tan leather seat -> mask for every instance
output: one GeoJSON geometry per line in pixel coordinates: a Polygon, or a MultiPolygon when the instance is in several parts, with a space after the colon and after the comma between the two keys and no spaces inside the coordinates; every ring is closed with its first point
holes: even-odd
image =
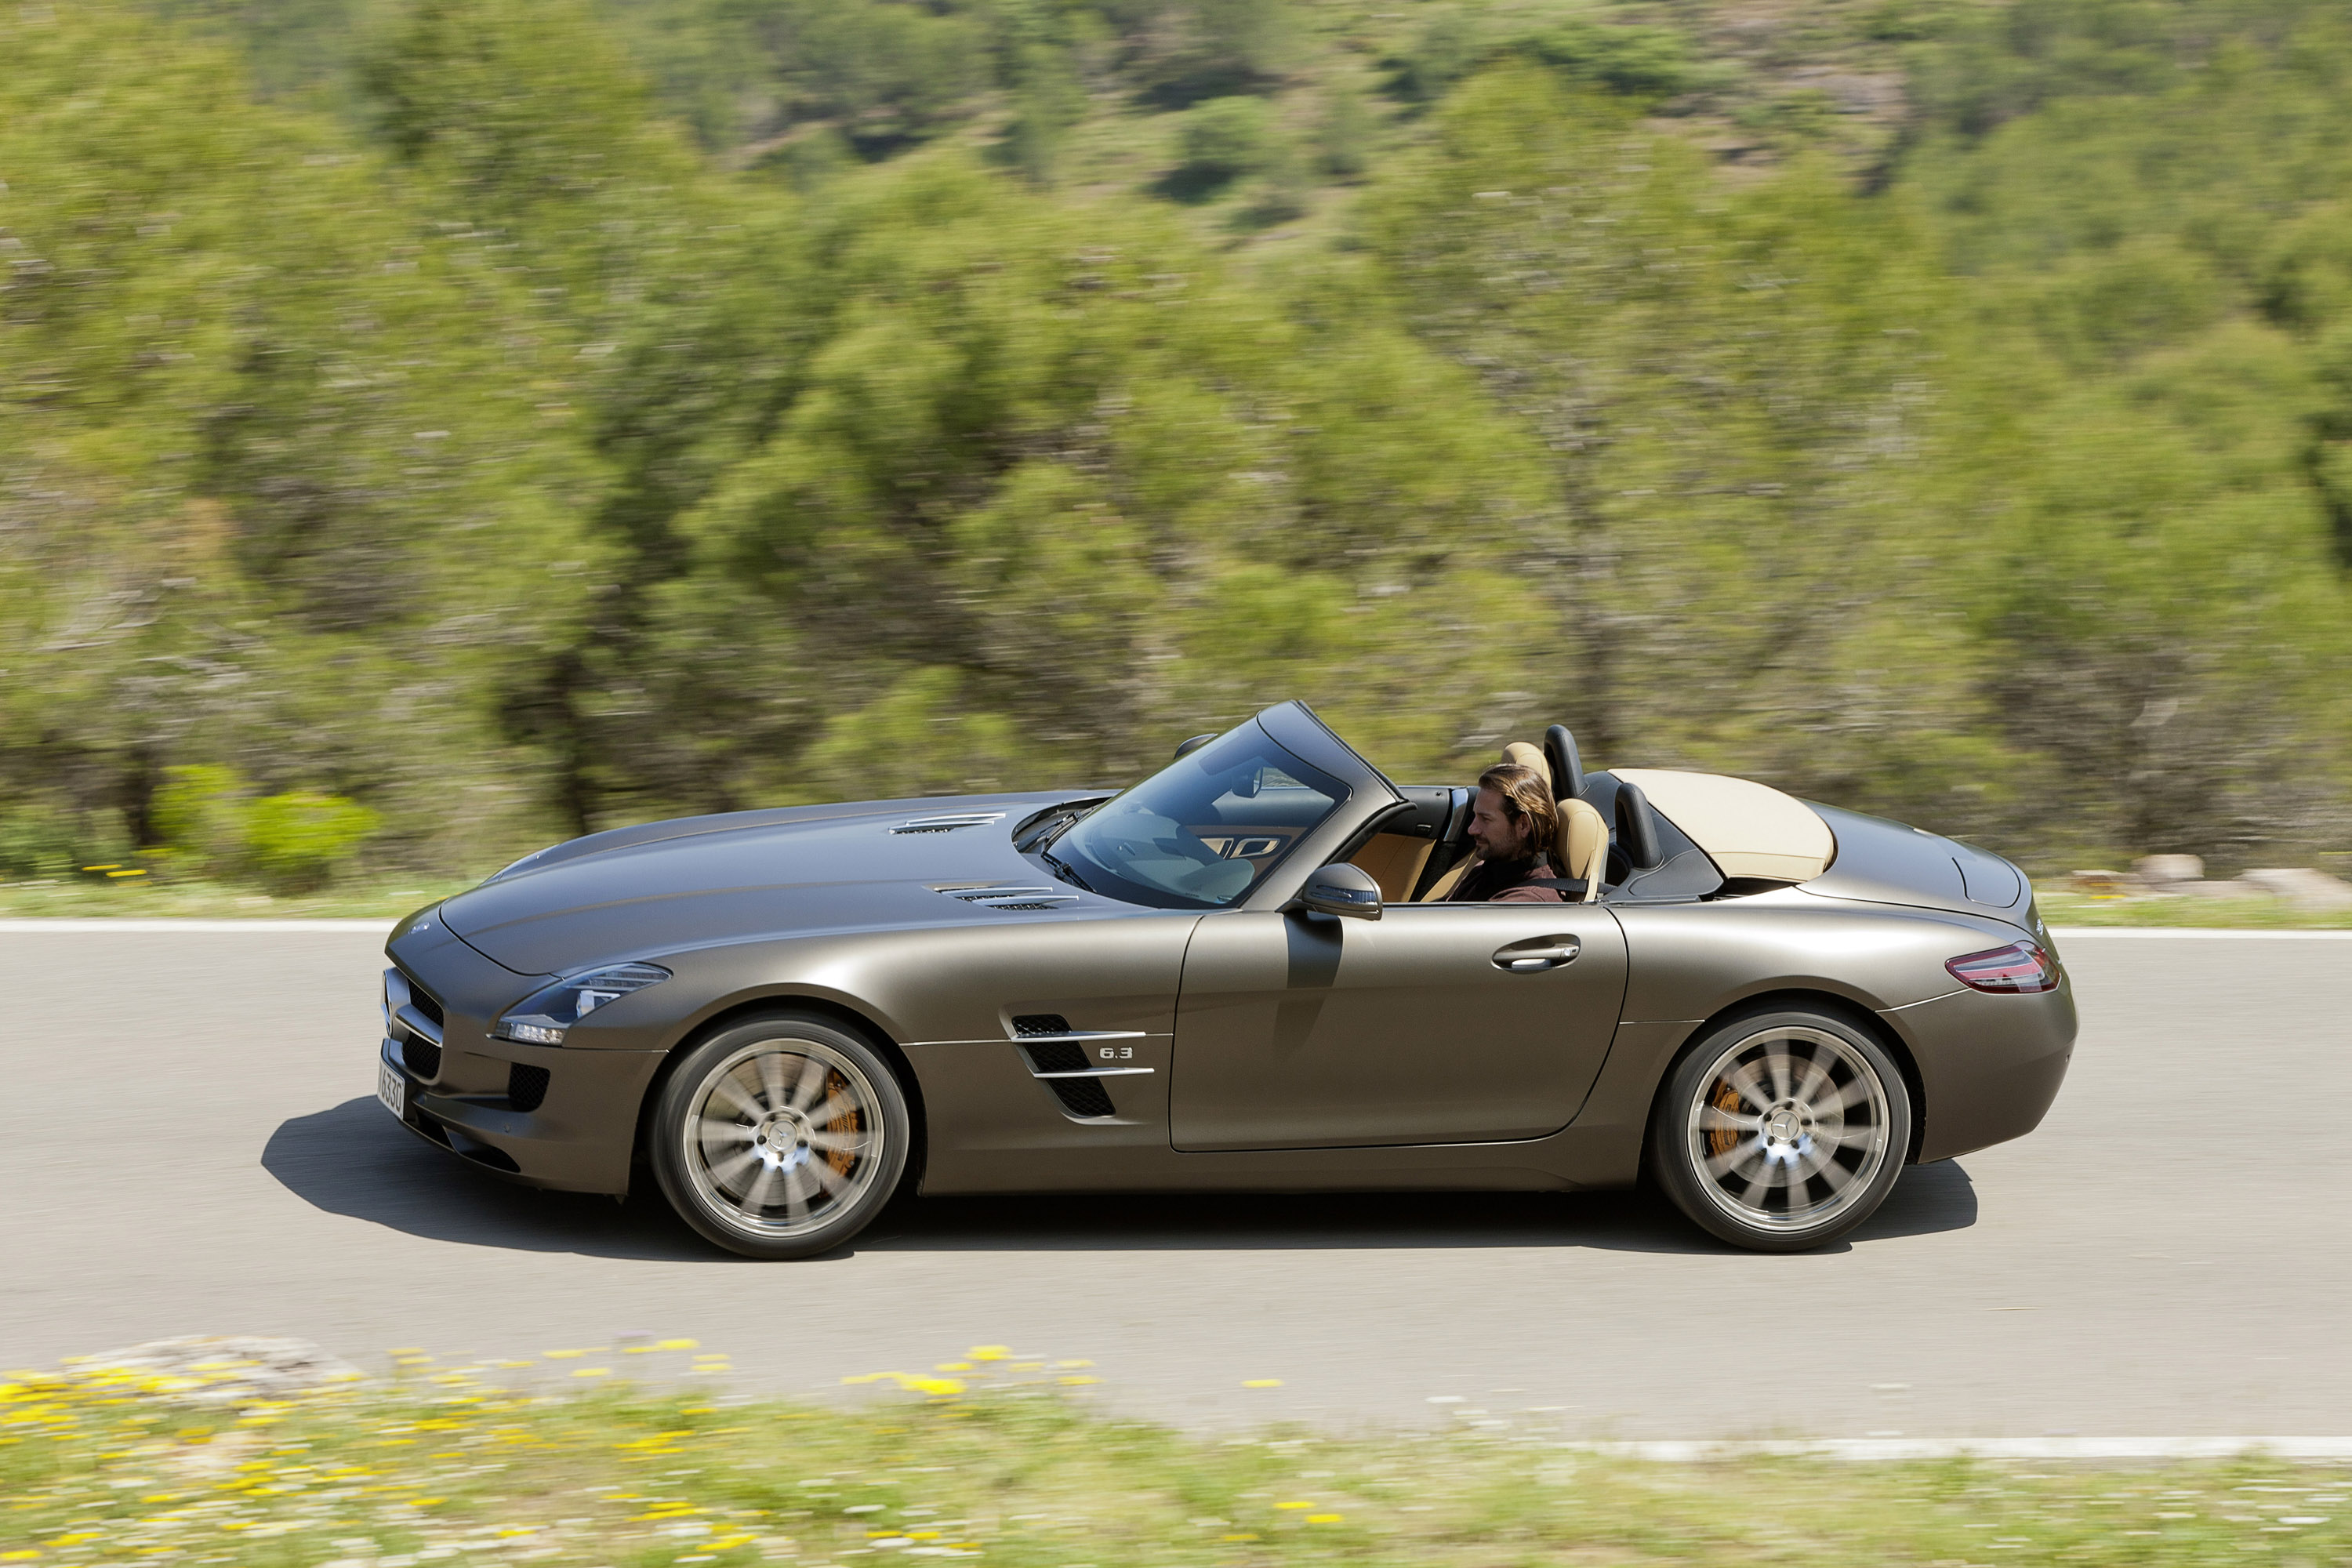
{"type": "MultiPolygon", "coordinates": [[[[1609,839],[1608,826],[1596,809],[1580,799],[1559,800],[1559,823],[1556,838],[1549,852],[1555,876],[1587,882],[1583,902],[1599,899],[1609,839]]],[[[1552,772],[1540,748],[1523,742],[1512,742],[1504,748],[1501,761],[1525,765],[1551,784],[1552,772]]],[[[1420,901],[1443,901],[1454,889],[1467,872],[1472,858],[1467,856],[1438,879],[1420,901]]]]}
{"type": "Polygon", "coordinates": [[[1352,858],[1350,863],[1370,875],[1379,887],[1384,903],[1396,903],[1410,900],[1412,888],[1415,885],[1434,847],[1433,840],[1391,833],[1376,834],[1370,841],[1352,858]]]}
{"type": "Polygon", "coordinates": [[[1558,801],[1559,826],[1553,858],[1559,876],[1586,883],[1582,902],[1597,901],[1601,894],[1609,843],[1609,827],[1596,808],[1581,799],[1558,801]]]}
{"type": "Polygon", "coordinates": [[[1504,748],[1502,761],[1528,767],[1542,777],[1549,787],[1552,784],[1551,769],[1540,748],[1523,742],[1513,742],[1504,748]]]}

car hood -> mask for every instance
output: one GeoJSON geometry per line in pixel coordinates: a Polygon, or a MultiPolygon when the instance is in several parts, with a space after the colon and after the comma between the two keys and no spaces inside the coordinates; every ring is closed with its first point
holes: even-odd
{"type": "MultiPolygon", "coordinates": [[[[984,918],[983,910],[939,890],[942,884],[1040,884],[1038,867],[1012,848],[1013,828],[1047,805],[1107,791],[929,798],[805,807],[671,820],[592,836],[543,850],[440,906],[440,921],[450,931],[500,965],[525,975],[558,973],[700,944],[882,926],[940,924],[984,918]]],[[[1096,902],[1071,886],[1055,885],[1052,896],[1096,902]]]]}

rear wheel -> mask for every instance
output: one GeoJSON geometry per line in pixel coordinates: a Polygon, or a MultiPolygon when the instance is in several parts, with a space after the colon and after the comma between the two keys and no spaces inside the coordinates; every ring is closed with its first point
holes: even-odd
{"type": "Polygon", "coordinates": [[[1902,1075],[1879,1044],[1853,1026],[1828,1013],[1791,1010],[1748,1015],[1716,1028],[1679,1062],[1658,1102],[1651,1131],[1653,1168],[1662,1186],[1689,1218],[1719,1237],[1757,1251],[1798,1251],[1823,1245],[1862,1225],[1893,1190],[1909,1146],[1913,1110],[1902,1075]]]}
{"type": "Polygon", "coordinates": [[[910,1135],[904,1093],[889,1068],[866,1042],[830,1023],[804,1015],[774,1013],[739,1022],[691,1048],[667,1079],[654,1110],[651,1161],[668,1202],[703,1236],[744,1256],[778,1260],[814,1256],[844,1243],[865,1227],[887,1203],[905,1169],[910,1135]]]}

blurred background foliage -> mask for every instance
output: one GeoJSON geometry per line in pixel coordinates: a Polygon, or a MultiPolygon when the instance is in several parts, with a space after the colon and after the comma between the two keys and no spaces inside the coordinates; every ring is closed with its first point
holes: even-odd
{"type": "Polygon", "coordinates": [[[349,870],[478,874],[550,837],[683,811],[1136,778],[1183,736],[1302,696],[1400,778],[1464,780],[1501,742],[1568,721],[1594,762],[1717,768],[1989,841],[2043,868],[2181,849],[2229,868],[2352,848],[2352,147],[2337,128],[2352,79],[2352,16],[2324,0],[4,0],[0,18],[0,876],[124,858],[299,890],[349,870]]]}

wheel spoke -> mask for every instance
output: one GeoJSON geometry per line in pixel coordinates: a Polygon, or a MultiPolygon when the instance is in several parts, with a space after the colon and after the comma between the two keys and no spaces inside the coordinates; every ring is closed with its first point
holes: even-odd
{"type": "Polygon", "coordinates": [[[871,1134],[864,1130],[838,1132],[819,1129],[811,1131],[803,1137],[807,1147],[819,1152],[862,1154],[869,1145],[871,1134]]]}
{"type": "Polygon", "coordinates": [[[1783,1048],[1772,1052],[1768,1058],[1772,1097],[1772,1103],[1777,1104],[1788,1099],[1790,1082],[1790,1058],[1784,1044],[1783,1048]]]}
{"type": "Polygon", "coordinates": [[[1797,1100],[1809,1106],[1816,1104],[1822,1089],[1834,1089],[1834,1079],[1829,1069],[1815,1057],[1809,1057],[1797,1061],[1799,1070],[1796,1081],[1792,1086],[1792,1095],[1797,1100]]]}
{"type": "Polygon", "coordinates": [[[1853,1182],[1855,1173],[1833,1158],[1823,1158],[1811,1173],[1821,1177],[1830,1187],[1832,1199],[1843,1192],[1853,1182]]]}
{"type": "Polygon", "coordinates": [[[816,1195],[808,1190],[808,1178],[814,1165],[804,1164],[788,1173],[784,1180],[783,1205],[789,1220],[798,1222],[807,1219],[812,1198],[816,1195]]]}
{"type": "Polygon", "coordinates": [[[1763,1120],[1760,1114],[1741,1114],[1726,1111],[1709,1102],[1700,1109],[1697,1126],[1700,1131],[1738,1131],[1748,1134],[1755,1134],[1760,1131],[1763,1120]]]}
{"type": "Polygon", "coordinates": [[[1744,1203],[1750,1208],[1761,1208],[1765,1198],[1774,1184],[1772,1181],[1773,1167],[1769,1161],[1763,1163],[1758,1171],[1746,1185],[1741,1195],[1744,1203]]]}
{"type": "Polygon", "coordinates": [[[829,1071],[828,1063],[814,1056],[805,1058],[803,1070],[792,1093],[791,1105],[794,1110],[804,1110],[821,1095],[829,1071]]]}
{"type": "Polygon", "coordinates": [[[1817,1129],[1814,1135],[1817,1141],[1826,1142],[1835,1147],[1844,1147],[1867,1143],[1882,1131],[1874,1124],[1858,1123],[1845,1125],[1834,1131],[1825,1132],[1817,1129]]]}
{"type": "Polygon", "coordinates": [[[764,1163],[755,1152],[746,1149],[706,1162],[713,1178],[723,1188],[731,1192],[742,1187],[743,1180],[764,1163]]]}
{"type": "Polygon", "coordinates": [[[1759,1082],[1760,1073],[1758,1064],[1750,1064],[1725,1080],[1742,1100],[1757,1107],[1759,1112],[1769,1110],[1774,1103],[1769,1087],[1759,1082]]]}
{"type": "Polygon", "coordinates": [[[780,1179],[777,1170],[762,1162],[761,1173],[745,1192],[740,1201],[740,1205],[748,1210],[759,1211],[770,1206],[769,1194],[780,1179]]]}
{"type": "Polygon", "coordinates": [[[757,1122],[763,1113],[755,1098],[736,1081],[737,1074],[730,1073],[712,1083],[701,1114],[706,1121],[710,1120],[711,1102],[716,1101],[733,1110],[744,1122],[757,1122]]]}
{"type": "Polygon", "coordinates": [[[761,1100],[763,1111],[772,1112],[787,1104],[784,1088],[784,1058],[782,1052],[763,1052],[756,1060],[761,1092],[761,1100]]]}
{"type": "Polygon", "coordinates": [[[755,1130],[751,1123],[706,1116],[698,1121],[698,1132],[699,1141],[706,1151],[730,1152],[750,1146],[755,1140],[755,1130]]]}
{"type": "Polygon", "coordinates": [[[1821,1115],[1833,1110],[1842,1112],[1870,1099],[1872,1087],[1868,1079],[1858,1075],[1855,1079],[1844,1087],[1832,1102],[1815,1108],[1816,1114],[1821,1115]]]}
{"type": "Polygon", "coordinates": [[[1704,1163],[1704,1169],[1710,1179],[1719,1180],[1747,1163],[1763,1158],[1760,1142],[1749,1139],[1722,1153],[1709,1156],[1704,1163]]]}

